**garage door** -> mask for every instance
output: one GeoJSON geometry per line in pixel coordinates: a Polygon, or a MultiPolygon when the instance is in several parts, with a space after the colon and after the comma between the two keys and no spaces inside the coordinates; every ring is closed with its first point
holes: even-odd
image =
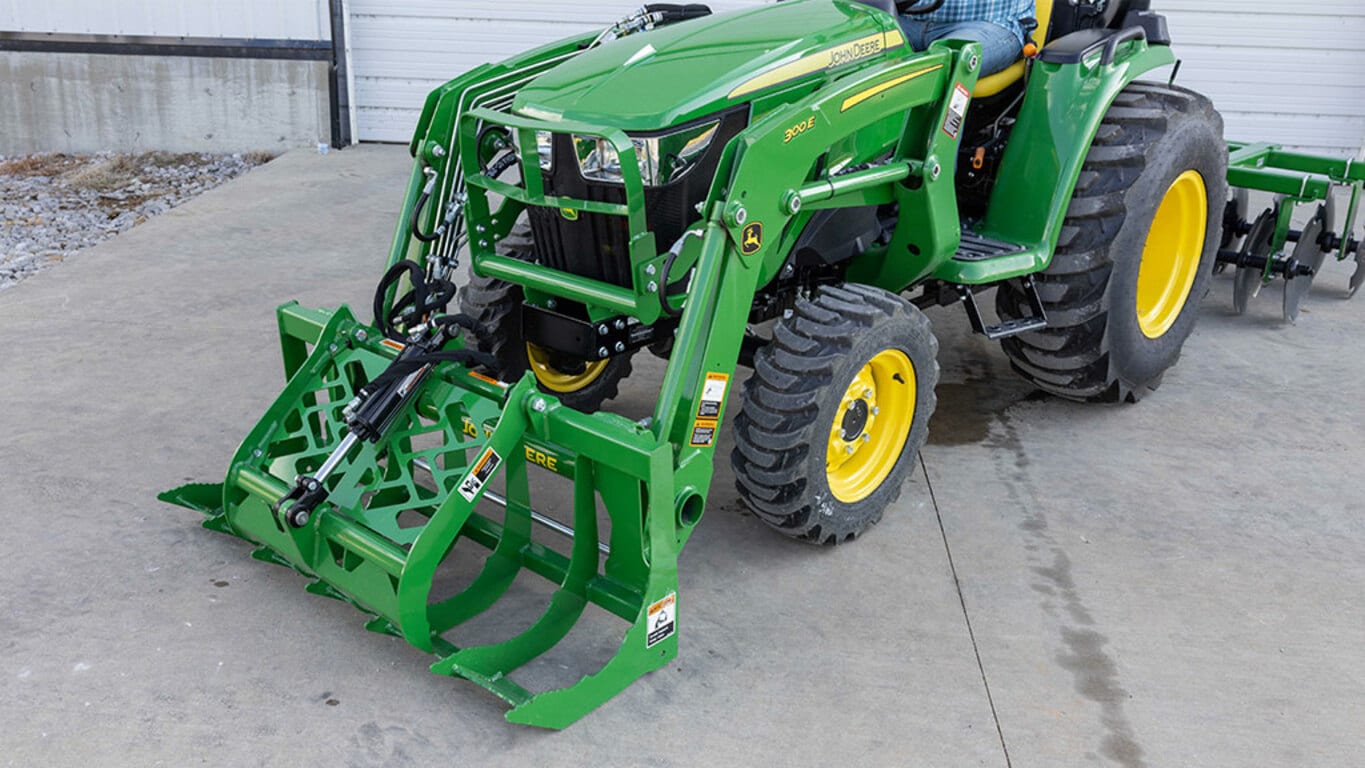
{"type": "MultiPolygon", "coordinates": [[[[586,31],[604,28],[642,5],[642,0],[515,0],[350,0],[352,60],[355,76],[358,134],[361,141],[409,141],[427,93],[451,78],[482,63],[501,60],[513,54],[586,31]]],[[[760,0],[712,0],[708,4],[718,12],[757,5],[760,0]]]]}
{"type": "MultiPolygon", "coordinates": [[[[1261,3],[1244,0],[1158,0],[1157,7],[1169,15],[1179,54],[1185,60],[1179,82],[1211,95],[1227,117],[1229,137],[1270,141],[1342,155],[1359,154],[1365,142],[1365,10],[1363,0],[1316,0],[1312,3],[1261,3]]],[[[350,0],[358,129],[361,140],[408,142],[426,93],[471,67],[579,32],[602,28],[641,4],[641,0],[519,0],[350,0]]],[[[723,11],[755,5],[760,0],[710,0],[714,10],[723,11]]]]}

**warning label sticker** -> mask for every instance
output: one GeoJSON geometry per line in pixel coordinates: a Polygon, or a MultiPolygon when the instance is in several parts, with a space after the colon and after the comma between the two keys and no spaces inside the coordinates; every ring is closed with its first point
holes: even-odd
{"type": "Polygon", "coordinates": [[[461,496],[468,501],[472,502],[485,485],[493,476],[500,465],[501,459],[490,445],[480,456],[469,473],[461,483],[457,489],[461,496]]]}
{"type": "Polygon", "coordinates": [[[718,429],[718,422],[713,420],[697,420],[694,424],[690,444],[691,447],[711,447],[715,442],[718,429]]]}
{"type": "Polygon", "coordinates": [[[676,633],[676,593],[671,593],[662,599],[651,604],[648,609],[647,616],[647,625],[648,631],[646,641],[647,648],[651,648],[676,633]]]}
{"type": "Polygon", "coordinates": [[[472,378],[491,384],[498,386],[504,389],[508,388],[510,385],[497,379],[477,371],[469,371],[468,375],[472,378]]]}
{"type": "Polygon", "coordinates": [[[971,92],[959,83],[956,86],[949,105],[948,112],[943,127],[943,131],[954,139],[958,138],[962,128],[971,98],[971,92]]]}
{"type": "Polygon", "coordinates": [[[706,381],[703,388],[696,415],[698,419],[718,419],[724,402],[729,379],[728,375],[720,373],[708,373],[706,381]]]}

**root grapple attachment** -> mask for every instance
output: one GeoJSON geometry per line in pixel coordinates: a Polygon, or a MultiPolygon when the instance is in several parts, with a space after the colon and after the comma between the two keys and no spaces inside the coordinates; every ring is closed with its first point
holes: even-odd
{"type": "Polygon", "coordinates": [[[279,312],[288,386],[237,451],[223,485],[189,485],[164,493],[161,499],[206,513],[205,527],[237,536],[257,545],[255,558],[289,566],[312,579],[307,591],[349,602],[373,617],[366,628],[393,635],[437,656],[431,671],[476,682],[510,704],[510,721],[552,728],[565,727],[649,671],[664,665],[677,651],[677,553],[682,544],[674,520],[670,450],[644,427],[612,414],[584,415],[539,392],[531,375],[510,386],[456,364],[437,367],[411,403],[397,414],[384,440],[351,449],[322,480],[326,497],[300,526],[288,522],[290,480],[317,475],[347,428],[346,408],[360,390],[390,367],[400,347],[359,322],[344,308],[332,313],[285,305],[279,312]],[[511,675],[564,638],[590,602],[629,624],[618,650],[602,669],[565,688],[534,693],[513,680],[511,675]],[[536,573],[558,585],[540,617],[524,632],[499,643],[461,648],[444,636],[459,625],[494,608],[522,570],[536,573]],[[533,462],[573,480],[573,526],[560,525],[532,511],[527,474],[533,462]],[[446,597],[433,594],[433,578],[460,538],[475,542],[490,551],[480,571],[464,589],[446,597]],[[532,528],[544,523],[573,539],[567,555],[533,540],[532,528]],[[598,493],[611,521],[609,538],[599,533],[598,493]],[[500,475],[505,495],[491,491],[500,475]]]}
{"type": "Polygon", "coordinates": [[[1349,282],[1347,296],[1352,297],[1365,282],[1365,258],[1360,241],[1352,236],[1365,186],[1365,163],[1292,153],[1270,144],[1232,144],[1228,177],[1234,192],[1224,214],[1224,240],[1218,256],[1218,270],[1235,267],[1234,308],[1239,315],[1245,313],[1251,300],[1278,277],[1284,280],[1283,309],[1285,320],[1296,323],[1303,302],[1328,255],[1333,253],[1339,262],[1354,258],[1357,267],[1349,282]],[[1275,194],[1274,203],[1253,220],[1249,220],[1249,189],[1275,194]],[[1318,206],[1303,229],[1292,228],[1297,207],[1314,204],[1318,206]],[[1351,190],[1346,219],[1338,217],[1338,201],[1333,192],[1339,186],[1351,190]],[[1286,255],[1287,246],[1293,242],[1295,248],[1286,255]]]}

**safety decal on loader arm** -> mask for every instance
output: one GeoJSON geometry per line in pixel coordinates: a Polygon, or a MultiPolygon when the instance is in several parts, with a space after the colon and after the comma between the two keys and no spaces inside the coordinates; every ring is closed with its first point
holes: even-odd
{"type": "Polygon", "coordinates": [[[459,494],[467,501],[472,502],[486,484],[493,476],[501,463],[501,458],[490,445],[475,463],[472,469],[458,487],[459,494]]]}
{"type": "Polygon", "coordinates": [[[971,92],[960,83],[956,85],[952,95],[943,128],[944,133],[956,140],[961,131],[971,99],[971,92]]]}
{"type": "Polygon", "coordinates": [[[646,647],[651,648],[676,633],[676,593],[670,593],[662,599],[655,602],[650,605],[647,612],[647,623],[648,631],[646,639],[646,647]]]}
{"type": "Polygon", "coordinates": [[[714,446],[719,428],[719,420],[728,387],[729,375],[721,373],[712,372],[708,374],[700,397],[689,443],[690,447],[704,448],[714,446]]]}

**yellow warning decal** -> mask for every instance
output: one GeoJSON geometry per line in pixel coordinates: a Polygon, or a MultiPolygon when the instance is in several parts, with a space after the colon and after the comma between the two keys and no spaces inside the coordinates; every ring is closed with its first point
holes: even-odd
{"type": "Polygon", "coordinates": [[[676,613],[677,601],[676,592],[672,592],[663,598],[650,604],[647,610],[647,626],[646,645],[649,649],[676,633],[676,613]]]}
{"type": "Polygon", "coordinates": [[[496,385],[502,388],[506,389],[509,385],[485,374],[475,371],[469,371],[468,375],[472,378],[491,384],[496,385]]]}
{"type": "Polygon", "coordinates": [[[692,447],[703,448],[714,447],[719,427],[718,421],[712,420],[697,419],[694,423],[689,445],[692,447]]]}

